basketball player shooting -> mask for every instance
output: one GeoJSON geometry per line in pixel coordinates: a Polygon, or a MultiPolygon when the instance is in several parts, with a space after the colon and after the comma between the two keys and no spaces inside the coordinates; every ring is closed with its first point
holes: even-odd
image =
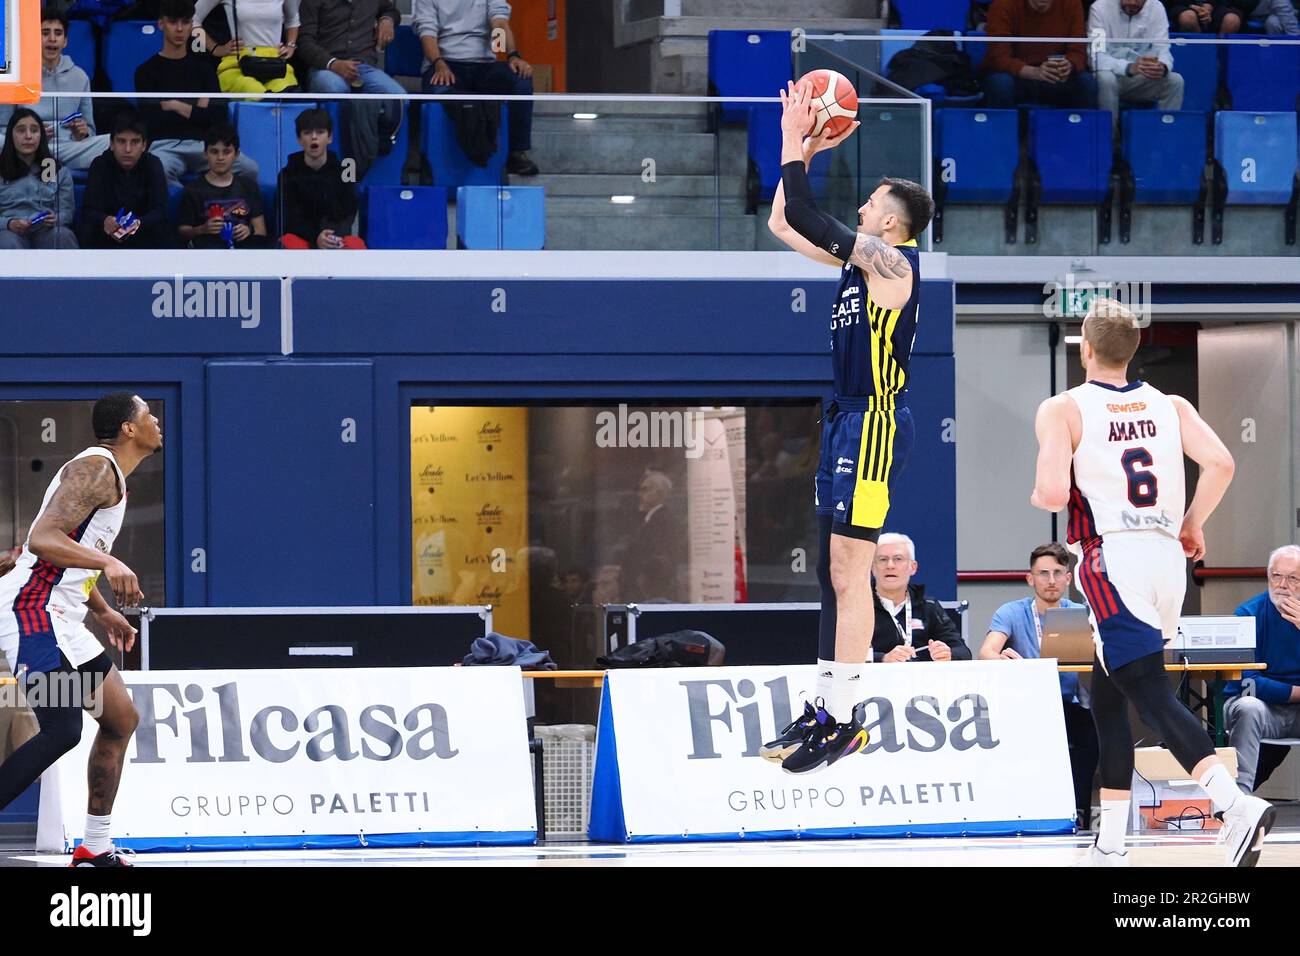
{"type": "Polygon", "coordinates": [[[856,230],[817,209],[806,170],[814,154],[842,143],[859,125],[838,115],[832,123],[828,103],[841,102],[837,89],[848,81],[827,70],[782,90],[782,180],[775,193],[769,227],[789,247],[818,262],[842,269],[830,321],[835,398],[825,409],[815,490],[819,532],[818,578],[821,590],[818,673],[814,702],[759,752],[792,774],[817,770],[866,747],[868,736],[856,714],[864,664],[871,659],[874,616],[870,574],[876,544],[889,509],[890,495],[913,444],[913,422],[907,403],[909,360],[915,335],[921,276],[916,238],[933,217],[933,200],[921,185],[904,179],[884,179],[859,209],[856,230]],[[832,92],[820,95],[813,83],[832,92]]]}
{"type": "Polygon", "coordinates": [[[1164,670],[1163,646],[1176,633],[1186,585],[1186,558],[1197,560],[1205,555],[1204,523],[1225,495],[1235,469],[1231,454],[1189,402],[1128,378],[1127,369],[1139,345],[1140,330],[1132,312],[1112,299],[1094,300],[1083,323],[1081,354],[1087,382],[1040,404],[1035,425],[1040,450],[1031,505],[1052,512],[1068,507],[1067,545],[1079,556],[1078,579],[1089,606],[1096,646],[1092,675],[1092,710],[1099,740],[1102,808],[1098,836],[1080,865],[1127,866],[1126,837],[1134,763],[1133,738],[1128,719],[1129,700],[1153,724],[1174,756],[1209,795],[1222,819],[1228,866],[1255,866],[1264,837],[1273,825],[1274,810],[1266,801],[1241,792],[1216,754],[1211,739],[1196,717],[1177,701],[1164,670]],[[1184,454],[1202,467],[1195,493],[1185,512],[1184,454]]]}
{"type": "Polygon", "coordinates": [[[139,718],[119,672],[83,622],[88,612],[101,621],[114,645],[125,652],[133,646],[136,632],[119,612],[110,607],[95,586],[101,573],[107,578],[119,607],[138,606],[142,599],[136,574],[109,553],[122,525],[126,504],[126,479],[143,459],[159,451],[163,442],[157,419],[143,400],[127,391],[101,397],[92,410],[94,433],[99,442],[71,459],[54,476],[14,569],[0,578],[0,648],[23,684],[23,691],[39,723],[39,732],[0,765],[0,810],[9,804],[62,756],[77,746],[82,736],[84,708],[97,716],[99,728],[88,759],[88,808],[83,842],[75,850],[71,866],[130,867],[109,838],[110,818],[129,742],[139,718]],[[78,695],[66,700],[68,687],[78,695]]]}

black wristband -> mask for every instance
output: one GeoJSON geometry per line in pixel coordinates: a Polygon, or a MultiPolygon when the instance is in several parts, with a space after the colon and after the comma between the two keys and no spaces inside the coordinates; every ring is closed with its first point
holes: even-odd
{"type": "Polygon", "coordinates": [[[522,59],[522,57],[518,50],[513,50],[506,53],[507,60],[515,58],[518,58],[522,59]]]}

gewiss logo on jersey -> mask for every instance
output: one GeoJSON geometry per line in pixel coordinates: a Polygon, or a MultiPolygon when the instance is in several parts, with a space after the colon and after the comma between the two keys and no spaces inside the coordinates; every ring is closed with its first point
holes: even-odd
{"type": "Polygon", "coordinates": [[[171,281],[161,280],[152,285],[152,315],[159,318],[238,319],[242,328],[252,329],[260,326],[261,282],[257,280],[186,280],[178,274],[171,281]]]}
{"type": "Polygon", "coordinates": [[[401,712],[388,703],[378,702],[356,709],[326,702],[300,713],[286,704],[272,704],[247,715],[241,705],[236,681],[212,687],[199,684],[139,681],[127,685],[140,719],[134,738],[133,764],[160,764],[174,761],[183,753],[183,763],[242,763],[257,759],[278,765],[299,759],[313,762],[362,760],[387,761],[403,755],[412,760],[451,759],[458,755],[446,708],[434,701],[423,702],[401,712]]]}
{"type": "MultiPolygon", "coordinates": [[[[721,759],[725,757],[757,757],[762,742],[773,738],[793,719],[793,700],[786,677],[781,677],[759,685],[750,680],[706,679],[680,681],[691,734],[687,758],[694,760],[721,759]]],[[[961,752],[976,748],[988,750],[999,746],[988,701],[980,694],[944,692],[943,698],[921,694],[896,704],[890,697],[868,697],[857,705],[854,712],[871,736],[864,753],[882,750],[890,754],[905,749],[928,754],[948,749],[961,752]]]]}

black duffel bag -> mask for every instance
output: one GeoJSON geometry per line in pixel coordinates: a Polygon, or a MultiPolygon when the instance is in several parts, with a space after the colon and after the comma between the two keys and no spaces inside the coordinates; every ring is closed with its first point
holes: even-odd
{"type": "Polygon", "coordinates": [[[597,658],[597,666],[605,669],[640,667],[721,666],[725,659],[725,648],[723,644],[704,632],[693,630],[683,630],[655,637],[646,638],[617,649],[612,654],[597,658]]]}

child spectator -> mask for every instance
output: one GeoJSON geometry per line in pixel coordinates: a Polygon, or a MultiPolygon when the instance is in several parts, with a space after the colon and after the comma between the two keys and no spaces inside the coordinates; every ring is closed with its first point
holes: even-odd
{"type": "Polygon", "coordinates": [[[50,152],[44,125],[36,111],[18,106],[10,116],[5,133],[5,142],[0,151],[0,249],[32,249],[77,248],[77,241],[70,227],[74,217],[74,192],[70,172],[55,161],[50,152]]]}
{"type": "Polygon", "coordinates": [[[333,142],[331,117],[324,109],[312,109],[299,114],[296,120],[296,133],[302,151],[291,154],[279,177],[277,204],[281,211],[283,226],[282,247],[292,249],[365,249],[364,241],[351,234],[357,208],[356,185],[347,179],[339,159],[328,148],[333,142]]]}
{"type": "Polygon", "coordinates": [[[179,213],[179,236],[194,248],[268,248],[267,232],[259,188],[254,180],[234,173],[233,168],[239,154],[239,137],[233,126],[223,122],[210,129],[204,140],[208,171],[184,188],[179,213]]]}
{"type": "Polygon", "coordinates": [[[92,163],[82,204],[81,240],[84,248],[165,248],[175,245],[166,218],[168,198],[166,178],[161,161],[147,151],[147,130],[137,113],[125,112],[115,117],[110,142],[110,148],[92,163]]]}

